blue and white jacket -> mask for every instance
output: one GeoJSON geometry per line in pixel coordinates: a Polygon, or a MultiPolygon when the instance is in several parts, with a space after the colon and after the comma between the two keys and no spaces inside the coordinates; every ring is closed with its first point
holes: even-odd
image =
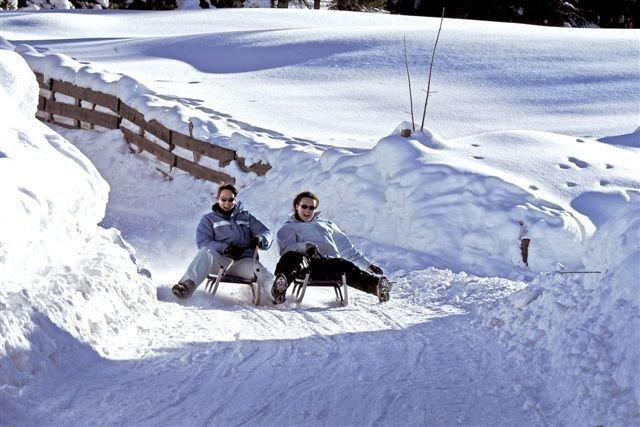
{"type": "Polygon", "coordinates": [[[306,243],[310,242],[317,244],[320,255],[331,258],[342,258],[352,262],[365,271],[372,264],[353,244],[344,232],[335,224],[331,221],[319,218],[319,211],[310,222],[305,222],[298,219],[294,215],[281,227],[277,233],[277,240],[280,256],[290,251],[304,253],[306,249],[306,243]]]}
{"type": "Polygon", "coordinates": [[[230,215],[225,215],[215,209],[215,204],[212,208],[212,212],[206,213],[201,219],[197,228],[196,234],[196,238],[198,249],[206,247],[210,250],[222,254],[228,246],[233,245],[246,248],[237,259],[250,258],[254,255],[250,247],[252,237],[256,236],[261,239],[261,248],[265,250],[269,248],[272,242],[272,238],[271,233],[267,227],[247,211],[243,209],[242,204],[238,203],[230,215]]]}

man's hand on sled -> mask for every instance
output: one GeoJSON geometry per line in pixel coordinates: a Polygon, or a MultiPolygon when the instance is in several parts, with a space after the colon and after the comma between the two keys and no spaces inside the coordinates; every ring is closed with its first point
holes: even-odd
{"type": "Polygon", "coordinates": [[[224,249],[224,254],[233,258],[237,257],[241,255],[244,249],[244,248],[232,244],[228,246],[224,249]]]}
{"type": "Polygon", "coordinates": [[[264,249],[264,245],[263,241],[260,237],[256,236],[255,236],[251,239],[250,248],[253,249],[257,248],[260,249],[264,249]]]}

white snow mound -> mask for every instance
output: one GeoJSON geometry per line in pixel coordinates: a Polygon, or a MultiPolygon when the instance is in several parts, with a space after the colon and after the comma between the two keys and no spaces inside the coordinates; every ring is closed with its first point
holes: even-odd
{"type": "Polygon", "coordinates": [[[549,401],[542,400],[538,403],[555,411],[561,424],[628,425],[640,422],[640,293],[640,206],[634,205],[602,226],[589,242],[583,259],[585,271],[601,271],[596,273],[553,275],[540,276],[532,285],[500,303],[497,307],[481,312],[485,322],[499,331],[514,360],[525,361],[538,369],[532,375],[548,385],[549,401]]]}
{"type": "Polygon", "coordinates": [[[14,414],[26,413],[17,406],[30,404],[19,399],[22,390],[51,365],[65,364],[76,367],[89,360],[118,350],[118,341],[138,329],[130,327],[134,318],[142,320],[142,326],[148,314],[152,313],[155,297],[150,281],[140,274],[132,249],[121,237],[117,230],[104,230],[95,225],[103,219],[109,187],[85,156],[62,137],[34,118],[34,103],[37,99],[37,86],[33,75],[18,54],[2,49],[0,57],[3,78],[0,91],[0,199],[4,201],[0,213],[0,349],[0,398],[3,403],[3,421],[11,425],[14,414]]]}

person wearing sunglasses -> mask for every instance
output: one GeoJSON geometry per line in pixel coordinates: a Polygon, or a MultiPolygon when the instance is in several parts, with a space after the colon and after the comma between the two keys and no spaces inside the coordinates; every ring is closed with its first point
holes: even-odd
{"type": "Polygon", "coordinates": [[[225,273],[249,279],[256,276],[261,287],[266,290],[275,277],[259,262],[253,260],[254,249],[268,250],[272,241],[271,233],[267,227],[242,207],[241,203],[237,202],[238,191],[233,184],[223,184],[217,189],[217,201],[212,207],[212,211],[202,217],[197,228],[196,237],[198,252],[178,284],[173,286],[172,291],[175,296],[182,299],[188,298],[210,273],[219,266],[228,267],[225,273]]]}
{"type": "Polygon", "coordinates": [[[313,280],[338,280],[344,272],[349,286],[371,294],[377,295],[380,302],[387,302],[390,297],[391,283],[384,275],[382,269],[368,260],[353,244],[344,232],[333,222],[319,217],[317,210],[319,203],[319,197],[312,192],[307,191],[297,194],[293,201],[293,215],[277,232],[277,241],[281,257],[277,264],[271,293],[275,304],[284,303],[287,289],[294,279],[301,278],[309,271],[313,280]]]}

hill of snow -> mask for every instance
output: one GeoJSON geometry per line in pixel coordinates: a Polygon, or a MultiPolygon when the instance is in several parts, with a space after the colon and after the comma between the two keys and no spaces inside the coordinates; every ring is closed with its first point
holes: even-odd
{"type": "MultiPolygon", "coordinates": [[[[5,13],[0,15],[3,37],[32,46],[0,40],[1,89],[0,190],[7,203],[0,212],[0,322],[3,333],[0,347],[2,423],[75,425],[97,420],[103,424],[174,425],[178,423],[272,425],[281,424],[521,425],[571,423],[632,424],[640,423],[638,271],[638,189],[637,107],[636,32],[573,30],[447,20],[441,60],[444,68],[426,131],[400,138],[402,102],[402,69],[391,65],[401,35],[410,30],[411,51],[427,50],[435,19],[287,11],[187,11],[162,13],[5,13]],[[214,301],[200,289],[191,300],[176,302],[167,287],[179,277],[194,253],[193,228],[212,203],[215,186],[176,172],[166,181],[151,158],[131,154],[120,131],[52,130],[34,119],[37,88],[25,62],[48,75],[118,95],[150,117],[182,129],[194,117],[198,137],[234,148],[251,159],[267,159],[274,167],[265,177],[241,175],[242,202],[275,230],[288,215],[293,194],[306,188],[320,193],[322,214],[336,220],[371,258],[381,263],[397,283],[390,302],[380,306],[373,296],[353,291],[349,307],[338,307],[330,293],[317,290],[298,305],[252,307],[243,289],[224,287],[214,301]],[[531,239],[529,268],[520,263],[521,221],[531,239]],[[557,275],[566,267],[602,271],[593,275],[557,275]],[[167,24],[175,28],[179,36],[164,36],[167,24]],[[309,108],[309,99],[317,100],[318,111],[309,108]],[[279,114],[284,105],[296,115],[279,114]],[[582,135],[609,136],[598,141],[582,135]],[[105,29],[98,40],[94,29],[105,29]]],[[[274,247],[261,258],[272,270],[278,257],[274,247]]]]}
{"type": "Polygon", "coordinates": [[[544,409],[553,413],[565,424],[613,424],[624,425],[640,419],[640,413],[637,404],[640,400],[640,353],[637,348],[640,341],[640,207],[636,204],[602,226],[590,241],[584,256],[584,264],[587,270],[602,272],[591,274],[541,275],[527,288],[503,300],[496,307],[482,309],[486,324],[497,330],[515,362],[537,367],[530,378],[529,407],[539,402],[540,396],[530,390],[539,390],[533,385],[536,381],[547,383],[550,398],[556,405],[544,409]]]}
{"type": "MultiPolygon", "coordinates": [[[[28,43],[42,50],[66,54],[100,68],[132,76],[155,91],[211,114],[228,115],[237,123],[336,146],[371,147],[410,115],[402,42],[405,35],[412,72],[416,111],[422,111],[423,93],[439,20],[434,18],[328,11],[250,9],[220,9],[192,11],[169,11],[153,14],[136,11],[55,11],[44,13],[4,13],[0,18],[4,37],[16,43],[28,43]]],[[[446,139],[502,130],[536,130],[576,136],[605,137],[633,132],[638,126],[640,82],[638,30],[577,29],[446,19],[438,45],[431,89],[438,91],[430,99],[426,126],[446,139]]]]}
{"type": "Polygon", "coordinates": [[[262,216],[272,228],[278,227],[287,214],[290,196],[310,187],[323,196],[323,213],[335,219],[349,232],[377,244],[430,255],[430,264],[484,275],[498,274],[509,276],[524,266],[520,249],[520,237],[524,231],[531,240],[528,268],[534,271],[550,271],[560,264],[575,268],[579,266],[583,243],[601,223],[638,200],[640,181],[635,174],[636,162],[629,149],[584,138],[573,138],[555,134],[529,131],[488,133],[448,141],[430,132],[416,132],[408,140],[399,136],[400,128],[411,128],[411,123],[403,123],[389,136],[381,140],[370,150],[360,151],[327,147],[241,125],[217,114],[209,115],[159,95],[136,80],[86,66],[62,54],[39,54],[29,45],[19,45],[17,49],[34,69],[47,75],[116,95],[145,114],[148,120],[157,119],[171,128],[185,131],[190,120],[194,125],[194,136],[232,148],[251,161],[267,160],[273,167],[264,179],[244,174],[233,167],[229,169],[247,188],[246,201],[260,208],[262,216]],[[267,206],[260,198],[264,194],[274,194],[267,206]],[[397,233],[398,228],[412,233],[397,233]],[[345,200],[358,202],[344,205],[345,200]]]}
{"type": "Polygon", "coordinates": [[[4,203],[0,215],[0,328],[3,332],[0,344],[0,382],[2,409],[2,423],[17,425],[25,423],[25,404],[20,397],[34,381],[51,372],[52,367],[69,371],[113,352],[125,335],[136,332],[153,310],[154,294],[149,279],[140,275],[135,260],[133,248],[126,243],[115,229],[105,230],[95,226],[104,216],[108,187],[95,168],[79,150],[35,118],[38,88],[34,75],[20,56],[7,50],[0,50],[0,62],[2,69],[0,140],[0,195],[4,203]]]}

